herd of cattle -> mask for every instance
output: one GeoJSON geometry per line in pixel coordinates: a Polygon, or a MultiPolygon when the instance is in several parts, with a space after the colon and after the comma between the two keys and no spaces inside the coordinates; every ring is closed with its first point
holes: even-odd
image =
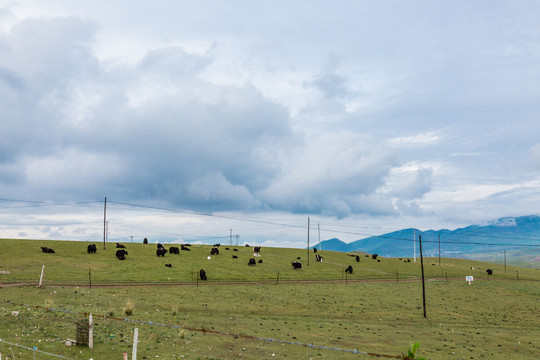
{"type": "MultiPolygon", "coordinates": [[[[157,244],[156,255],[159,257],[164,257],[167,252],[171,254],[180,254],[180,251],[191,251],[190,246],[192,244],[183,244],[179,247],[171,246],[167,249],[160,243],[157,244]]],[[[116,256],[118,260],[125,260],[128,253],[124,244],[116,243],[116,256]]],[[[94,243],[87,246],[87,254],[95,254],[97,251],[97,247],[94,243]]],[[[219,250],[220,244],[215,244],[210,251],[210,255],[219,255],[219,250]]],[[[293,261],[291,263],[293,270],[302,269],[302,264],[300,261],[293,261]]],[[[258,263],[263,263],[262,258],[257,261],[254,258],[250,258],[248,262],[248,266],[254,266],[258,263]]],[[[253,248],[253,257],[260,257],[261,247],[259,246],[253,248]]],[[[315,254],[315,258],[317,262],[323,262],[323,257],[317,253],[317,249],[313,247],[313,251],[315,254]]],[[[201,269],[199,273],[199,278],[202,280],[207,280],[207,276],[205,270],[201,269]]],[[[46,247],[41,247],[41,251],[44,253],[56,253],[53,249],[46,247]]],[[[345,273],[352,274],[354,270],[350,264],[345,270],[345,273]]],[[[349,254],[350,256],[355,257],[356,262],[360,262],[360,255],[349,254]]],[[[380,262],[378,258],[378,254],[372,254],[371,258],[380,262]]],[[[487,269],[486,272],[489,276],[493,274],[493,269],[487,269]]],[[[148,244],[147,238],[145,238],[142,244],[148,244]]],[[[232,255],[232,259],[238,259],[238,256],[232,255]]],[[[172,267],[172,264],[165,264],[166,267],[172,267]]],[[[227,246],[224,250],[231,250],[227,246]]],[[[239,250],[233,247],[233,251],[237,251],[239,250]]],[[[405,262],[411,262],[408,258],[405,262]]],[[[365,257],[370,257],[370,255],[365,255],[365,257]]],[[[249,247],[247,243],[245,247],[249,247]]]]}

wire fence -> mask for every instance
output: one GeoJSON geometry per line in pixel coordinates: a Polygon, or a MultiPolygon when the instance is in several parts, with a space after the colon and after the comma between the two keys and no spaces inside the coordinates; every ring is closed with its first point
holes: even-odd
{"type": "MultiPolygon", "coordinates": [[[[140,320],[97,314],[91,314],[95,318],[99,318],[154,327],[161,327],[173,329],[177,329],[221,336],[233,337],[235,339],[239,338],[290,345],[348,353],[382,358],[403,359],[402,356],[383,354],[372,352],[363,351],[356,349],[346,349],[330,346],[307,343],[296,342],[266,337],[255,336],[238,333],[232,333],[213,329],[201,328],[180,325],[155,322],[148,320],[140,320]]],[[[52,312],[59,312],[79,316],[89,316],[91,313],[83,312],[78,312],[66,309],[62,309],[21,303],[16,303],[5,299],[4,303],[9,305],[27,308],[41,309],[52,312]]],[[[69,359],[69,358],[59,355],[52,354],[39,350],[35,347],[31,348],[0,340],[0,341],[10,345],[19,347],[24,349],[42,353],[60,358],[69,359]]]]}
{"type": "MultiPolygon", "coordinates": [[[[23,346],[18,344],[5,341],[4,340],[0,339],[0,343],[3,343],[9,345],[11,354],[11,358],[14,359],[16,358],[12,348],[17,347],[25,350],[32,351],[33,354],[33,358],[36,359],[36,353],[44,354],[50,356],[58,358],[71,360],[73,359],[64,356],[47,352],[37,349],[37,347],[30,348],[30,347],[23,346]]],[[[1,351],[0,354],[0,359],[2,358],[1,355],[1,351]]]]}

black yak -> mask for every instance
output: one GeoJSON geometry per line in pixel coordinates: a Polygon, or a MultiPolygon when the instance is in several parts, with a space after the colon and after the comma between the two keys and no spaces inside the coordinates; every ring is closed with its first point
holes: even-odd
{"type": "Polygon", "coordinates": [[[248,266],[255,266],[256,264],[256,262],[254,258],[250,258],[248,262],[248,266]]]}
{"type": "Polygon", "coordinates": [[[291,262],[291,263],[293,267],[293,269],[301,269],[302,267],[302,263],[297,261],[295,262],[291,262]]]}
{"type": "Polygon", "coordinates": [[[180,252],[179,248],[177,247],[175,247],[171,246],[168,251],[169,251],[170,254],[179,254],[180,252]]]}
{"type": "Polygon", "coordinates": [[[159,256],[164,257],[165,253],[167,253],[168,250],[164,248],[159,248],[156,250],[156,254],[159,258],[159,256]]]}
{"type": "Polygon", "coordinates": [[[120,249],[116,251],[116,257],[120,260],[125,260],[125,256],[129,254],[128,253],[127,251],[123,249],[120,249]]]}
{"type": "Polygon", "coordinates": [[[191,249],[190,249],[185,245],[181,245],[181,248],[180,249],[184,251],[191,251],[191,249]]]}
{"type": "Polygon", "coordinates": [[[91,244],[87,246],[87,251],[90,255],[91,253],[95,253],[97,252],[97,248],[95,244],[91,244]]]}
{"type": "Polygon", "coordinates": [[[488,275],[492,275],[493,274],[493,270],[491,269],[486,269],[486,271],[488,275]]]}
{"type": "Polygon", "coordinates": [[[207,279],[206,273],[205,270],[201,269],[199,273],[200,279],[206,281],[207,279]]]}
{"type": "Polygon", "coordinates": [[[378,254],[372,254],[372,259],[376,260],[378,256],[378,254]]]}
{"type": "Polygon", "coordinates": [[[41,251],[45,253],[55,253],[55,251],[51,248],[45,247],[41,247],[41,251]]]}
{"type": "Polygon", "coordinates": [[[345,272],[346,273],[352,274],[353,273],[353,269],[352,266],[349,265],[346,269],[345,272]]]}
{"type": "Polygon", "coordinates": [[[213,255],[218,255],[219,253],[219,249],[217,247],[213,247],[211,250],[210,254],[213,255]]]}
{"type": "Polygon", "coordinates": [[[143,240],[143,244],[148,244],[148,239],[145,237],[143,240]]]}
{"type": "Polygon", "coordinates": [[[127,248],[125,246],[119,243],[116,243],[116,248],[127,248]]]}

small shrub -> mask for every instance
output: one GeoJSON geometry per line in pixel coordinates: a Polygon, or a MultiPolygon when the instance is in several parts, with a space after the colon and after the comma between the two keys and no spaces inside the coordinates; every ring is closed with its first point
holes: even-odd
{"type": "Polygon", "coordinates": [[[124,313],[126,316],[130,316],[133,314],[134,308],[134,304],[131,300],[127,300],[125,305],[123,311],[124,309],[124,313]]]}

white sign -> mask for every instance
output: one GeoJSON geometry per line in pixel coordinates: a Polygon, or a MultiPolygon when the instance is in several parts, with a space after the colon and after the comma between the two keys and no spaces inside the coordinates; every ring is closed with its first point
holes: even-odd
{"type": "Polygon", "coordinates": [[[473,276],[466,276],[466,281],[470,282],[469,283],[470,285],[473,280],[473,276]]]}

